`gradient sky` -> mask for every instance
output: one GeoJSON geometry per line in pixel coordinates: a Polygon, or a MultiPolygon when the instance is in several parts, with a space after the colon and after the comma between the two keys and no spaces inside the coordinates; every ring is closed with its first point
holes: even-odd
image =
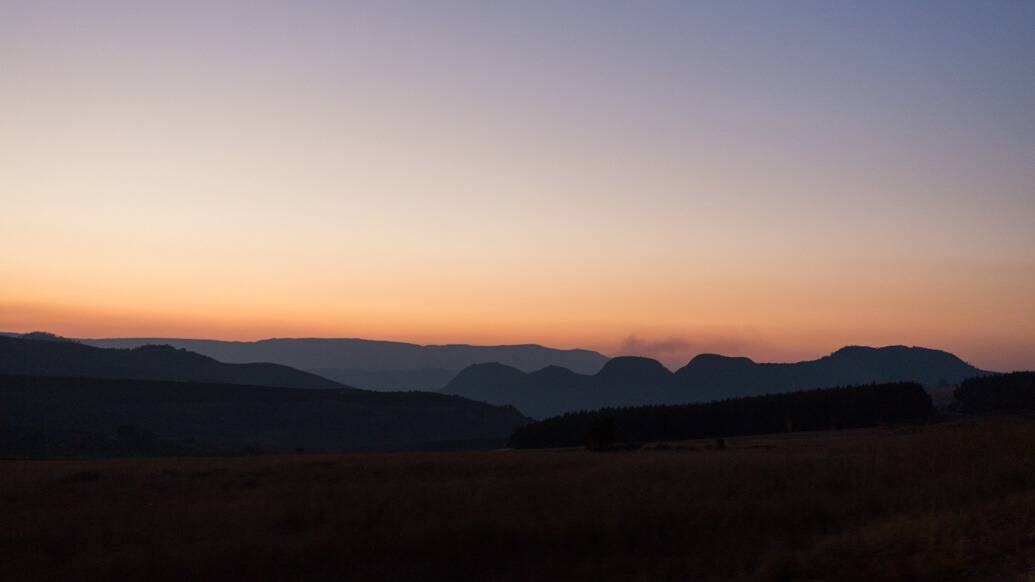
{"type": "Polygon", "coordinates": [[[251,339],[273,336],[354,336],[424,342],[534,343],[653,355],[674,366],[703,350],[773,361],[818,357],[846,344],[907,344],[943,348],[991,370],[1035,368],[1035,2],[368,2],[61,2],[0,0],[0,330],[46,330],[72,336],[179,336],[251,339]]]}

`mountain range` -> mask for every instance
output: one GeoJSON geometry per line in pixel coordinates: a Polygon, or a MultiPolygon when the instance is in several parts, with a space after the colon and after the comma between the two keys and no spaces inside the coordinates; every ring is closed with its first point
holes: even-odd
{"type": "Polygon", "coordinates": [[[79,339],[81,343],[97,347],[126,349],[149,345],[165,345],[188,350],[228,363],[269,362],[313,372],[332,380],[360,388],[374,390],[437,390],[443,387],[461,370],[473,364],[496,362],[529,372],[551,365],[561,366],[583,374],[596,374],[609,359],[600,353],[582,349],[560,350],[532,344],[522,345],[479,346],[462,344],[426,345],[399,342],[344,338],[267,339],[249,342],[170,338],[119,338],[115,339],[79,339]]]}
{"type": "MultiPolygon", "coordinates": [[[[674,374],[654,359],[629,356],[606,360],[602,355],[583,350],[560,351],[536,346],[402,346],[419,357],[414,364],[384,354],[399,348],[397,343],[360,340],[269,340],[258,342],[225,342],[206,340],[150,340],[174,345],[153,345],[144,340],[89,340],[95,344],[125,346],[104,348],[43,333],[0,336],[0,374],[34,377],[61,377],[194,383],[218,386],[234,385],[326,390],[363,396],[370,407],[395,406],[394,402],[371,399],[370,393],[310,372],[275,363],[228,363],[183,348],[187,345],[199,345],[227,357],[245,359],[252,350],[268,350],[308,365],[325,364],[346,353],[346,364],[363,366],[392,365],[396,375],[423,374],[439,369],[440,393],[454,396],[451,406],[484,416],[483,403],[513,407],[525,415],[540,419],[570,411],[656,404],[680,404],[825,387],[873,383],[915,381],[930,389],[946,390],[964,380],[987,374],[947,352],[916,347],[894,346],[879,348],[849,346],[820,359],[793,363],[757,363],[747,358],[702,353],[674,374]],[[449,380],[446,369],[418,367],[427,364],[449,364],[496,355],[522,364],[526,369],[500,362],[472,363],[449,380]],[[582,370],[591,369],[600,358],[606,361],[596,373],[584,373],[558,365],[547,365],[532,371],[526,370],[538,361],[576,361],[582,370]],[[358,348],[373,350],[374,361],[363,364],[358,348]],[[396,347],[381,351],[382,344],[396,347]]],[[[425,392],[408,397],[406,406],[434,414],[442,396],[425,392]]],[[[512,420],[519,425],[523,417],[514,410],[512,420]]],[[[366,367],[349,368],[354,376],[366,367]]],[[[398,425],[386,423],[385,430],[394,430],[398,425]]],[[[393,437],[382,435],[386,443],[393,437]]]]}
{"type": "Polygon", "coordinates": [[[823,387],[913,381],[929,388],[954,386],[966,379],[988,374],[947,352],[919,347],[893,346],[877,348],[850,345],[819,359],[794,363],[757,363],[748,358],[701,354],[674,373],[655,360],[641,357],[620,357],[611,359],[597,374],[588,375],[557,367],[548,367],[529,373],[498,363],[473,365],[462,371],[440,391],[490,403],[512,405],[533,418],[542,418],[573,411],[652,404],[683,404],[823,387]]]}
{"type": "Polygon", "coordinates": [[[243,452],[402,450],[500,447],[513,430],[529,420],[513,408],[476,402],[457,396],[426,392],[376,392],[357,389],[288,366],[264,363],[231,364],[182,349],[159,345],[146,345],[130,349],[102,349],[43,333],[22,337],[0,337],[0,455],[87,456],[181,454],[235,454],[243,452]]]}

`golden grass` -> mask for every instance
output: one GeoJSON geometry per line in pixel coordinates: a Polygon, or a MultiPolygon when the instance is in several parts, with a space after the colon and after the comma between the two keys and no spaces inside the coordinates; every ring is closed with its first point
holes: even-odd
{"type": "Polygon", "coordinates": [[[0,577],[15,579],[275,579],[665,580],[897,580],[1002,579],[1006,574],[1023,577],[1035,543],[1035,421],[1002,418],[914,429],[855,431],[803,438],[731,439],[721,452],[701,441],[663,450],[610,453],[575,451],[391,454],[99,461],[0,461],[0,577]]]}

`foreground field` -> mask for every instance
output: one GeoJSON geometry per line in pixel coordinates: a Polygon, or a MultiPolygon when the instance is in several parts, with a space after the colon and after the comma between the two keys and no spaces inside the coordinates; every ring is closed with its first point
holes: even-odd
{"type": "Polygon", "coordinates": [[[1035,554],[1035,422],[1017,418],[991,419],[926,427],[733,440],[721,449],[708,440],[622,453],[567,451],[397,454],[103,461],[0,461],[0,576],[12,579],[252,579],[687,580],[872,580],[1023,579],[1035,554]]]}

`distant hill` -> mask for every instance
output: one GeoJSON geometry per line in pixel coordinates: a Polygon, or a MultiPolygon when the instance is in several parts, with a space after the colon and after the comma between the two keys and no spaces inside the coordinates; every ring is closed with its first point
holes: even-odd
{"type": "Polygon", "coordinates": [[[917,382],[930,388],[954,386],[966,379],[987,374],[947,352],[917,347],[894,346],[878,348],[852,346],[844,348],[817,360],[782,364],[756,363],[747,358],[705,354],[696,357],[674,374],[653,359],[630,357],[614,358],[596,375],[552,372],[550,380],[501,365],[472,367],[462,371],[441,392],[498,404],[510,404],[536,419],[572,411],[650,404],[680,404],[842,385],[900,382],[917,382]]]}
{"type": "Polygon", "coordinates": [[[594,376],[590,384],[594,400],[603,406],[621,406],[633,402],[644,404],[661,403],[667,401],[665,396],[672,379],[672,373],[657,361],[649,358],[628,356],[611,359],[599,373],[594,376]]]}
{"type": "Polygon", "coordinates": [[[70,378],[0,375],[0,456],[61,457],[85,457],[263,453],[465,449],[501,447],[509,433],[528,420],[512,408],[487,405],[457,397],[431,393],[381,393],[351,389],[309,390],[228,384],[92,378],[70,378]]]}
{"type": "Polygon", "coordinates": [[[563,411],[585,409],[585,403],[595,401],[589,389],[593,376],[577,374],[565,368],[553,367],[529,374],[512,367],[497,363],[474,364],[460,372],[441,392],[495,404],[506,403],[514,406],[523,413],[533,418],[543,418],[563,411]]]}
{"type": "Polygon", "coordinates": [[[116,378],[194,382],[207,382],[318,389],[339,389],[348,387],[320,376],[281,365],[268,363],[227,364],[206,356],[167,346],[146,345],[132,349],[103,349],[51,336],[35,334],[22,337],[0,337],[0,374],[116,378]]]}
{"type": "Polygon", "coordinates": [[[989,373],[970,365],[951,353],[920,347],[892,346],[878,348],[858,346],[850,346],[838,350],[827,356],[814,360],[795,363],[756,363],[747,358],[732,358],[711,354],[698,356],[675,373],[675,383],[681,390],[692,393],[697,400],[708,400],[739,395],[761,394],[848,384],[914,381],[931,388],[957,385],[964,380],[989,373]]]}
{"type": "Polygon", "coordinates": [[[82,339],[81,343],[104,348],[132,348],[147,344],[161,344],[186,349],[229,363],[271,362],[320,373],[326,377],[365,389],[424,390],[441,388],[463,368],[478,363],[498,362],[524,371],[532,371],[548,366],[561,366],[582,374],[595,374],[607,361],[607,357],[599,353],[583,349],[562,350],[533,345],[478,346],[461,344],[441,345],[421,345],[408,343],[359,339],[271,339],[249,342],[167,338],[126,338],[122,339],[82,339]]]}

